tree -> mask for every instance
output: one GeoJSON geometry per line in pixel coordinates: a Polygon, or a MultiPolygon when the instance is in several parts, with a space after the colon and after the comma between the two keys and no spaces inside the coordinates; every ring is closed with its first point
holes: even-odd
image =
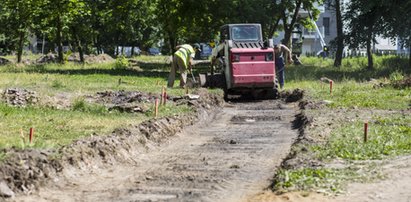
{"type": "Polygon", "coordinates": [[[23,49],[29,33],[33,30],[34,26],[34,20],[35,16],[39,14],[40,8],[44,5],[44,1],[40,0],[1,0],[2,8],[2,12],[1,17],[2,25],[5,29],[6,40],[10,40],[12,44],[16,44],[12,46],[17,48],[17,61],[19,64],[22,60],[23,49]]]}
{"type": "Polygon", "coordinates": [[[183,26],[182,18],[187,16],[181,16],[179,12],[182,5],[182,2],[178,0],[156,0],[155,3],[155,16],[159,23],[164,37],[168,44],[170,52],[174,52],[174,49],[177,44],[177,41],[183,26]]]}
{"type": "Polygon", "coordinates": [[[292,32],[296,24],[300,24],[305,27],[312,27],[312,20],[316,20],[319,15],[319,11],[314,4],[321,2],[321,0],[281,0],[279,6],[283,12],[281,17],[283,25],[284,33],[284,37],[283,42],[286,46],[291,47],[291,40],[292,32]],[[308,11],[312,15],[303,17],[299,14],[301,9],[308,11]],[[311,17],[313,18],[311,21],[311,17]]]}
{"type": "Polygon", "coordinates": [[[339,0],[335,0],[333,6],[335,10],[336,20],[336,25],[337,33],[336,42],[337,46],[335,59],[334,62],[334,66],[336,67],[340,67],[342,63],[343,54],[344,44],[343,22],[342,17],[342,12],[341,1],[339,0]]]}
{"type": "Polygon", "coordinates": [[[385,16],[387,26],[386,26],[386,31],[383,36],[389,37],[394,40],[399,39],[401,43],[397,45],[404,47],[408,47],[409,51],[409,68],[411,71],[411,20],[410,16],[411,10],[411,0],[405,0],[407,1],[399,0],[395,0],[390,3],[388,11],[385,16]]]}
{"type": "Polygon", "coordinates": [[[196,0],[174,1],[156,0],[156,18],[160,23],[163,36],[168,40],[168,45],[172,50],[177,43],[186,42],[201,42],[213,39],[220,27],[225,24],[234,23],[258,23],[262,24],[263,28],[268,28],[271,22],[272,0],[244,0],[222,1],[200,1],[196,0]],[[157,14],[161,12],[161,16],[157,14]]]}
{"type": "Polygon", "coordinates": [[[72,23],[85,23],[83,22],[76,21],[82,18],[78,16],[83,16],[88,14],[87,8],[85,2],[82,0],[44,0],[46,5],[42,7],[42,15],[44,23],[42,29],[49,29],[54,36],[49,38],[54,39],[57,48],[58,56],[58,60],[60,63],[64,63],[63,41],[70,41],[70,31],[73,35],[73,37],[78,37],[80,32],[74,29],[75,33],[73,33],[73,28],[72,23]]]}
{"type": "Polygon", "coordinates": [[[377,0],[373,1],[363,0],[359,0],[355,1],[351,1],[348,5],[347,11],[344,17],[348,22],[348,26],[350,29],[348,35],[347,33],[346,41],[350,48],[359,48],[366,47],[366,51],[368,60],[368,68],[373,69],[374,67],[372,53],[372,44],[376,42],[375,37],[384,33],[386,24],[384,18],[389,10],[389,4],[391,4],[391,1],[385,0],[377,0]]]}

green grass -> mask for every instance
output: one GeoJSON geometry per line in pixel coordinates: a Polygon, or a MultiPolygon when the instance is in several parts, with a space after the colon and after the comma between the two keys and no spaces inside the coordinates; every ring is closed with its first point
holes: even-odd
{"type": "MultiPolygon", "coordinates": [[[[302,58],[303,66],[291,66],[286,69],[286,89],[300,88],[306,90],[308,99],[318,101],[327,100],[332,102],[325,109],[315,110],[320,114],[321,110],[354,109],[359,109],[359,113],[365,110],[387,110],[387,113],[377,113],[381,116],[374,115],[369,121],[368,130],[368,141],[364,144],[364,120],[354,120],[348,123],[343,123],[332,129],[330,136],[324,143],[304,145],[313,156],[328,163],[334,159],[345,160],[347,165],[341,168],[329,168],[325,167],[317,168],[309,167],[289,170],[281,169],[277,172],[273,189],[278,190],[293,191],[297,190],[331,192],[339,192],[344,189],[345,184],[352,181],[362,181],[382,177],[374,170],[380,165],[370,165],[363,160],[386,159],[392,157],[411,154],[411,115],[399,111],[409,109],[411,105],[411,88],[397,89],[388,84],[398,81],[411,74],[411,69],[407,66],[408,59],[390,56],[375,57],[375,70],[366,69],[367,61],[365,57],[359,58],[344,58],[342,67],[338,68],[333,67],[333,60],[329,59],[309,58],[302,58]],[[330,84],[319,81],[322,76],[334,80],[332,95],[330,91],[330,84]],[[362,162],[366,165],[357,168],[356,164],[362,162]],[[389,113],[391,110],[398,110],[397,114],[389,113]],[[386,83],[389,85],[375,85],[380,83],[386,83]]],[[[315,132],[317,130],[310,130],[309,133],[315,132]]]]}
{"type": "MultiPolygon", "coordinates": [[[[94,93],[98,91],[115,90],[126,90],[150,92],[160,94],[162,87],[167,85],[168,71],[143,71],[130,68],[115,68],[116,62],[103,64],[85,65],[70,63],[64,65],[54,64],[21,67],[11,66],[0,69],[0,75],[2,79],[0,81],[0,89],[4,89],[12,87],[19,87],[35,91],[42,95],[54,95],[60,92],[66,92],[80,94],[94,93]]],[[[171,95],[184,95],[184,89],[174,88],[167,91],[171,95]]],[[[176,83],[180,82],[176,79],[176,83]]]]}
{"type": "Polygon", "coordinates": [[[369,123],[368,141],[364,143],[364,123],[360,121],[350,124],[346,124],[340,127],[332,133],[330,138],[326,144],[312,147],[313,151],[317,152],[317,156],[322,159],[333,159],[337,158],[351,160],[359,160],[380,159],[407,154],[411,154],[411,115],[390,115],[392,116],[380,117],[374,117],[369,123]]]}
{"type": "MultiPolygon", "coordinates": [[[[73,110],[58,110],[42,107],[31,107],[21,108],[11,107],[4,104],[0,104],[0,130],[0,148],[6,148],[13,147],[22,148],[26,147],[45,148],[52,148],[71,143],[73,140],[92,135],[103,135],[110,134],[116,127],[125,127],[131,124],[135,125],[143,121],[153,117],[153,109],[145,114],[136,114],[122,113],[114,111],[108,111],[102,106],[86,104],[78,100],[73,107],[73,110]],[[35,137],[34,144],[28,145],[28,138],[29,128],[35,128],[35,137]],[[24,144],[19,130],[22,129],[26,140],[26,144],[24,144]]],[[[175,114],[187,113],[192,110],[186,106],[174,106],[170,105],[165,107],[160,107],[159,112],[160,117],[175,114]]]]}
{"type": "Polygon", "coordinates": [[[369,182],[378,179],[384,178],[377,166],[373,165],[362,166],[357,167],[353,166],[348,168],[341,169],[331,168],[302,168],[290,170],[281,169],[276,173],[275,180],[272,187],[274,191],[284,192],[289,191],[313,191],[325,193],[341,193],[348,181],[363,182],[369,182]],[[371,173],[374,175],[369,175],[371,173]]]}
{"type": "Polygon", "coordinates": [[[406,59],[397,59],[391,56],[386,56],[382,57],[377,57],[377,61],[380,61],[375,70],[367,70],[362,61],[367,58],[359,58],[343,59],[343,67],[339,68],[332,67],[333,61],[330,59],[323,60],[316,58],[302,58],[303,66],[292,66],[286,69],[286,89],[302,88],[306,90],[311,98],[317,100],[327,100],[332,101],[331,107],[337,108],[342,107],[346,108],[351,107],[371,109],[406,109],[409,105],[411,101],[411,88],[399,89],[395,89],[389,86],[385,87],[375,87],[375,84],[386,80],[393,81],[403,78],[403,75],[410,74],[411,70],[403,66],[402,61],[406,63],[406,59]],[[325,77],[334,80],[332,94],[331,96],[329,83],[320,82],[321,77],[325,77]],[[372,82],[368,81],[372,78],[377,79],[372,82]],[[385,66],[393,63],[394,67],[385,66]],[[397,61],[397,63],[393,62],[386,61],[397,61]]]}
{"type": "Polygon", "coordinates": [[[354,179],[359,176],[354,171],[347,169],[331,169],[317,168],[319,169],[311,168],[301,168],[303,169],[289,170],[282,169],[277,172],[276,178],[277,182],[273,185],[273,190],[279,191],[283,190],[292,191],[298,190],[313,191],[323,190],[323,192],[335,192],[341,189],[345,180],[354,179]]]}
{"type": "MultiPolygon", "coordinates": [[[[153,109],[144,114],[132,114],[113,111],[108,112],[105,107],[95,104],[89,104],[79,97],[86,95],[93,95],[97,92],[110,90],[115,91],[123,90],[128,91],[142,91],[160,95],[162,87],[166,85],[167,71],[150,70],[144,71],[124,66],[125,60],[120,60],[110,63],[85,65],[70,63],[63,65],[55,64],[24,66],[3,66],[0,70],[0,89],[13,88],[22,88],[37,92],[39,97],[52,96],[63,93],[69,94],[72,99],[72,105],[70,110],[59,110],[39,105],[22,108],[8,106],[4,103],[0,103],[0,138],[0,148],[18,147],[53,148],[70,143],[74,140],[94,134],[104,135],[109,133],[115,128],[139,123],[153,117],[153,109]],[[27,139],[29,127],[35,128],[35,141],[33,145],[24,144],[20,134],[22,128],[27,139]]],[[[183,114],[192,111],[189,107],[168,105],[160,108],[159,115],[164,116],[175,114],[183,114]]],[[[185,90],[179,88],[167,89],[168,95],[185,95],[185,90]]],[[[146,108],[152,109],[152,103],[146,103],[146,108]]]]}

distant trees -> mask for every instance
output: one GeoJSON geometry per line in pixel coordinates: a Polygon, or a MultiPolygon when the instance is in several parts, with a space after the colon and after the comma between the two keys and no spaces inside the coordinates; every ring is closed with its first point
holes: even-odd
{"type": "Polygon", "coordinates": [[[346,41],[350,48],[366,47],[366,49],[368,60],[368,68],[373,70],[373,61],[371,49],[376,36],[381,33],[383,20],[382,15],[383,15],[384,5],[380,5],[382,0],[371,1],[367,0],[358,0],[356,1],[351,1],[348,7],[347,11],[345,15],[345,20],[348,22],[348,26],[350,29],[346,36],[346,41]]]}
{"type": "Polygon", "coordinates": [[[411,71],[411,0],[394,0],[390,2],[388,10],[386,14],[386,22],[385,31],[383,35],[390,38],[394,40],[398,38],[401,41],[398,41],[400,46],[404,47],[409,49],[409,67],[411,71]]]}
{"type": "MultiPolygon", "coordinates": [[[[315,19],[319,13],[315,4],[321,4],[323,0],[233,0],[229,1],[167,0],[118,0],[114,1],[96,0],[0,0],[0,51],[4,53],[15,52],[17,56],[17,61],[21,63],[21,56],[26,45],[30,34],[46,38],[49,43],[49,50],[57,50],[60,62],[64,62],[63,44],[78,52],[82,62],[84,54],[94,52],[100,53],[105,52],[114,55],[123,54],[117,46],[127,46],[147,48],[164,39],[163,49],[170,53],[178,43],[189,42],[204,42],[214,39],[221,25],[229,23],[258,23],[262,24],[265,39],[273,37],[277,31],[285,31],[284,42],[289,45],[295,24],[299,24],[308,27],[313,26],[307,15],[300,15],[301,9],[308,10],[315,19]]],[[[339,66],[341,62],[343,46],[348,44],[351,48],[366,47],[369,61],[368,65],[371,69],[373,65],[371,48],[376,36],[380,35],[394,39],[400,37],[404,46],[411,47],[410,18],[411,0],[353,0],[344,6],[344,14],[341,14],[342,0],[332,0],[336,15],[338,36],[335,66],[339,66]],[[348,30],[343,37],[343,19],[348,30]]]]}
{"type": "Polygon", "coordinates": [[[0,0],[1,6],[0,23],[3,29],[1,30],[4,35],[4,43],[9,43],[9,48],[13,49],[17,51],[17,61],[21,62],[22,58],[23,48],[28,37],[30,32],[34,30],[35,24],[35,19],[39,14],[44,3],[42,0],[0,0]]]}
{"type": "MultiPolygon", "coordinates": [[[[352,48],[365,47],[367,52],[368,62],[368,68],[373,69],[372,45],[375,41],[375,36],[382,36],[390,38],[395,42],[398,37],[406,47],[410,47],[411,43],[411,0],[355,0],[357,1],[352,1],[348,4],[347,11],[344,16],[345,20],[347,20],[348,24],[347,26],[349,30],[345,39],[346,43],[352,48]]],[[[411,58],[410,60],[410,69],[411,67],[411,58]]]]}

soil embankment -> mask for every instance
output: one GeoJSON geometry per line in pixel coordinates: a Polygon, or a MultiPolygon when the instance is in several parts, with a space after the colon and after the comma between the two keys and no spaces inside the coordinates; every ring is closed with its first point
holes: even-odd
{"type": "MultiPolygon", "coordinates": [[[[147,140],[146,147],[139,147],[132,144],[119,150],[111,145],[121,142],[128,142],[128,140],[112,139],[106,139],[96,142],[103,148],[109,148],[114,151],[110,153],[97,152],[98,158],[84,158],[80,154],[71,160],[65,162],[63,171],[45,186],[27,196],[20,196],[14,199],[21,201],[143,201],[147,200],[236,201],[244,200],[269,186],[274,172],[288,153],[293,140],[298,135],[298,131],[291,129],[295,114],[294,105],[278,100],[266,100],[255,102],[241,102],[227,104],[217,112],[200,116],[200,122],[188,127],[181,131],[169,131],[177,132],[177,136],[169,137],[156,136],[164,140],[159,144],[151,144],[151,139],[143,138],[140,142],[147,140]],[[68,166],[70,161],[81,163],[75,166],[68,166]]],[[[124,129],[122,137],[133,137],[133,130],[124,129]]],[[[157,128],[151,126],[151,131],[145,135],[155,134],[157,128]]],[[[82,153],[92,152],[87,149],[80,147],[82,153]]],[[[183,123],[176,128],[181,128],[190,124],[183,123]]],[[[79,145],[89,145],[94,143],[87,144],[83,143],[79,145]]],[[[98,151],[100,147],[94,147],[98,151]]]]}

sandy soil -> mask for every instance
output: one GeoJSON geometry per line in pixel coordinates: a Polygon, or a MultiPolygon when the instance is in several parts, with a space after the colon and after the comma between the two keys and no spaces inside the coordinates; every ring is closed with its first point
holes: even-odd
{"type": "Polygon", "coordinates": [[[411,202],[411,156],[404,156],[390,161],[384,162],[383,170],[386,175],[386,179],[381,180],[371,183],[355,183],[349,184],[345,193],[337,196],[328,196],[320,193],[296,192],[287,193],[279,195],[274,194],[272,191],[264,191],[249,199],[249,202],[287,202],[291,201],[306,202],[381,202],[411,202]]]}
{"type": "Polygon", "coordinates": [[[292,105],[287,105],[280,101],[270,101],[254,103],[242,103],[228,104],[207,123],[198,124],[188,128],[167,143],[135,156],[133,164],[117,164],[99,169],[95,169],[90,172],[84,171],[71,172],[67,171],[46,186],[31,195],[15,197],[14,201],[176,201],[245,201],[270,185],[273,174],[284,158],[288,153],[293,140],[297,135],[297,131],[292,129],[292,122],[294,118],[295,111],[292,105]]]}

